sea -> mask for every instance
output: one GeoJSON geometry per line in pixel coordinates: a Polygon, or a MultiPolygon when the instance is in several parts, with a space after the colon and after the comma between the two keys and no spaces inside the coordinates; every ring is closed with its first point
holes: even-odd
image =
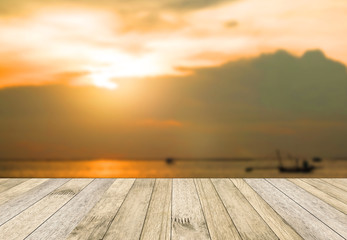
{"type": "MultiPolygon", "coordinates": [[[[275,159],[250,158],[244,159],[174,159],[170,164],[164,159],[145,159],[147,160],[136,159],[76,159],[0,159],[0,177],[5,178],[110,178],[266,178],[285,178],[289,177],[300,178],[347,178],[347,159],[324,159],[316,162],[312,160],[308,164],[315,166],[314,170],[308,173],[299,172],[289,173],[280,172],[278,168],[279,162],[275,159]]],[[[293,167],[296,163],[288,160],[282,162],[283,166],[288,167],[293,167]]]]}

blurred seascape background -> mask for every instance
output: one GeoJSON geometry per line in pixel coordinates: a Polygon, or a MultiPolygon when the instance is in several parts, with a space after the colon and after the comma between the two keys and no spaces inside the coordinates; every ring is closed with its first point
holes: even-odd
{"type": "Polygon", "coordinates": [[[17,0],[1,0],[0,8],[0,177],[347,177],[347,24],[347,2],[343,0],[302,1],[270,0],[244,0],[192,1],[170,0],[96,1],[84,0],[69,1],[17,0]]]}

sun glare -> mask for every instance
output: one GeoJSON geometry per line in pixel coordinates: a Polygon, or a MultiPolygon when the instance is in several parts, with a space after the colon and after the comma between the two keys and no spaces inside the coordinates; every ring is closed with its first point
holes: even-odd
{"type": "Polygon", "coordinates": [[[112,90],[116,89],[118,86],[116,83],[111,80],[112,79],[112,75],[111,75],[106,72],[96,72],[98,73],[93,73],[90,75],[91,81],[92,79],[92,84],[97,87],[106,88],[112,90]]]}

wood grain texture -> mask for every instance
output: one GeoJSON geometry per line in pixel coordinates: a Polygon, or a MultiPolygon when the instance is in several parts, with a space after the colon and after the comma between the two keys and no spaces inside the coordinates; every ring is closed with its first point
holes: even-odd
{"type": "Polygon", "coordinates": [[[279,239],[276,235],[250,204],[247,200],[242,194],[230,180],[231,179],[211,179],[227,210],[232,219],[240,234],[243,239],[279,239]]]}
{"type": "Polygon", "coordinates": [[[131,189],[110,226],[105,235],[103,239],[107,240],[114,239],[128,239],[130,240],[135,239],[139,239],[146,215],[148,208],[154,185],[155,181],[154,179],[136,179],[135,183],[131,189]]]}
{"type": "Polygon", "coordinates": [[[16,197],[17,197],[33,188],[48,180],[49,179],[43,179],[40,178],[36,179],[31,179],[21,183],[5,191],[0,194],[0,205],[16,197]]]}
{"type": "Polygon", "coordinates": [[[303,239],[280,215],[272,209],[272,207],[259,196],[243,179],[230,179],[258,213],[270,227],[274,232],[280,239],[294,240],[298,240],[303,239]]]}
{"type": "Polygon", "coordinates": [[[209,233],[200,202],[193,179],[173,179],[172,211],[172,240],[181,239],[185,239],[189,240],[194,239],[199,240],[210,239],[209,233]]]}
{"type": "Polygon", "coordinates": [[[347,182],[346,179],[329,178],[322,178],[321,180],[326,182],[343,190],[346,192],[345,194],[347,194],[347,182]]]}
{"type": "Polygon", "coordinates": [[[117,179],[109,188],[101,199],[76,227],[70,234],[67,239],[71,240],[80,239],[88,239],[92,240],[97,239],[102,239],[106,232],[111,222],[117,213],[120,207],[132,186],[135,180],[136,179],[117,179]]]}
{"type": "Polygon", "coordinates": [[[63,185],[33,205],[10,220],[0,227],[0,239],[12,240],[17,239],[23,239],[29,235],[33,231],[41,224],[45,221],[67,202],[83,189],[83,188],[93,180],[89,179],[73,179],[63,185]]]}
{"type": "Polygon", "coordinates": [[[10,179],[8,178],[0,178],[0,185],[4,182],[5,182],[10,179]]]}
{"type": "Polygon", "coordinates": [[[241,239],[241,238],[237,230],[226,209],[214,187],[210,179],[194,179],[196,186],[201,201],[202,207],[208,227],[211,239],[241,239]]]}
{"type": "Polygon", "coordinates": [[[347,214],[347,205],[328,194],[307,183],[303,181],[300,179],[287,179],[290,181],[294,183],[308,192],[314,195],[332,206],[345,214],[347,214]]]}
{"type": "Polygon", "coordinates": [[[41,225],[25,239],[30,240],[65,239],[68,235],[76,226],[81,220],[91,209],[100,199],[105,192],[110,186],[114,181],[114,179],[95,179],[87,186],[66,204],[61,208],[57,212],[41,225]]]}
{"type": "Polygon", "coordinates": [[[347,239],[347,206],[344,202],[347,179],[177,179],[38,179],[0,179],[0,186],[4,183],[0,197],[0,239],[8,240],[15,239],[123,239],[257,239],[347,239]]]}
{"type": "Polygon", "coordinates": [[[70,179],[51,179],[47,181],[26,192],[25,194],[12,199],[8,201],[0,206],[0,226],[32,205],[65,183],[70,179]]]}
{"type": "Polygon", "coordinates": [[[334,208],[320,199],[311,194],[299,187],[293,183],[288,181],[285,179],[267,179],[268,183],[269,182],[305,209],[323,222],[340,235],[345,238],[347,238],[347,226],[346,228],[347,220],[347,216],[334,208]]]}
{"type": "Polygon", "coordinates": [[[270,183],[263,179],[245,179],[246,182],[280,215],[305,239],[317,239],[342,240],[343,238],[330,228],[310,213],[280,191],[270,183]]]}
{"type": "Polygon", "coordinates": [[[0,193],[2,193],[7,190],[11,188],[28,180],[30,179],[27,178],[12,178],[8,179],[4,179],[4,181],[1,181],[0,184],[0,193]]]}
{"type": "Polygon", "coordinates": [[[166,240],[170,239],[171,233],[171,206],[172,184],[172,179],[157,179],[155,183],[152,195],[144,225],[142,230],[141,239],[148,240],[156,240],[154,239],[166,240]]]}
{"type": "Polygon", "coordinates": [[[330,184],[320,180],[321,179],[303,179],[301,180],[309,184],[326,193],[340,201],[346,204],[347,204],[347,195],[345,191],[337,187],[333,186],[330,184]]]}

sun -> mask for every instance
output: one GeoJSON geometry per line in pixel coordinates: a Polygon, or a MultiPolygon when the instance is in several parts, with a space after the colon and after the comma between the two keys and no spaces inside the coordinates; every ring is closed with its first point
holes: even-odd
{"type": "Polygon", "coordinates": [[[119,85],[113,80],[118,79],[126,79],[141,78],[161,75],[165,71],[161,63],[158,62],[158,57],[149,53],[141,55],[135,55],[115,50],[99,49],[86,49],[85,54],[88,60],[88,65],[83,70],[89,73],[87,77],[88,79],[86,83],[98,87],[110,89],[116,89],[119,85]]]}
{"type": "Polygon", "coordinates": [[[113,90],[117,88],[118,86],[119,85],[111,80],[113,76],[109,73],[105,71],[104,72],[100,71],[102,72],[97,72],[90,74],[90,77],[93,85],[97,87],[104,88],[111,90],[113,90]]]}

